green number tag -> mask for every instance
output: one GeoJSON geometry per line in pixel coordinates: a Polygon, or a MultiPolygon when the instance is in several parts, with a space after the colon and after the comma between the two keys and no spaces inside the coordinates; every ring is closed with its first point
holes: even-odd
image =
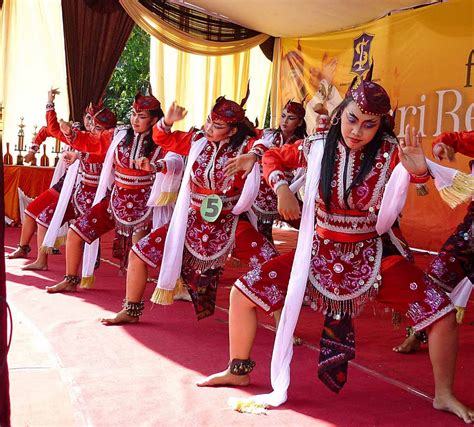
{"type": "Polygon", "coordinates": [[[213,194],[205,197],[201,205],[200,211],[203,219],[208,222],[214,222],[219,216],[222,210],[223,204],[221,198],[217,195],[213,194]]]}

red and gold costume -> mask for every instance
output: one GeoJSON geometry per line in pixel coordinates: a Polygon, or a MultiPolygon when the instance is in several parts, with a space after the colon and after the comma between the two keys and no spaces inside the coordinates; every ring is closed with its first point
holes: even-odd
{"type": "MultiPolygon", "coordinates": [[[[291,276],[300,278],[290,282],[301,289],[307,276],[306,294],[309,298],[313,309],[323,311],[325,319],[318,372],[320,379],[332,390],[338,392],[346,381],[347,362],[355,356],[355,336],[352,320],[361,310],[367,301],[374,298],[405,314],[413,324],[415,330],[422,330],[455,309],[441,288],[425,282],[423,272],[402,256],[390,256],[383,258],[383,248],[382,239],[375,230],[385,187],[398,160],[397,140],[388,134],[381,135],[371,171],[347,193],[347,189],[359,172],[365,155],[364,151],[349,150],[341,139],[337,142],[334,167],[332,174],[329,210],[323,200],[319,180],[319,174],[313,171],[320,169],[326,136],[316,134],[306,139],[304,144],[291,145],[281,150],[269,150],[263,157],[264,176],[275,191],[281,185],[287,185],[285,171],[307,166],[314,178],[316,185],[305,189],[305,200],[315,200],[315,206],[304,209],[297,250],[300,254],[299,263],[309,261],[308,276],[292,271],[291,276]],[[304,214],[314,209],[314,224],[304,223],[304,214]],[[322,157],[312,156],[313,151],[322,157]]],[[[287,272],[274,268],[271,261],[257,276],[254,271],[243,276],[234,286],[259,307],[268,312],[272,312],[282,307],[289,277],[287,272]]],[[[382,88],[369,80],[350,87],[350,95],[364,113],[384,116],[389,114],[390,106],[379,102],[389,98],[382,88]]],[[[285,301],[285,309],[289,306],[292,325],[299,300],[285,301]]],[[[274,353],[280,357],[287,350],[279,350],[291,345],[287,334],[284,342],[274,353]]],[[[296,291],[293,287],[292,296],[296,292],[303,298],[304,289],[296,291]]],[[[290,265],[292,254],[288,254],[284,264],[290,265]]]]}
{"type": "MultiPolygon", "coordinates": [[[[104,159],[106,154],[92,154],[81,152],[79,155],[79,173],[81,177],[80,183],[76,187],[69,203],[62,221],[64,223],[76,218],[87,213],[90,209],[95,196],[104,159]]],[[[116,117],[114,113],[100,105],[96,106],[90,105],[85,111],[92,116],[94,123],[108,129],[115,127],[116,123],[116,117]]],[[[58,135],[60,134],[65,143],[69,143],[60,130],[59,125],[54,108],[47,108],[47,113],[46,115],[48,127],[51,133],[58,135]]],[[[57,200],[48,205],[37,217],[37,223],[45,227],[49,227],[57,204],[57,200]]]]}
{"type": "MultiPolygon", "coordinates": [[[[467,276],[470,281],[474,284],[474,232],[473,228],[474,210],[474,201],[471,201],[468,207],[466,215],[453,233],[442,246],[438,254],[433,260],[426,272],[429,278],[449,292],[451,292],[462,279],[467,276]]],[[[433,142],[433,148],[439,143],[443,143],[450,147],[456,152],[474,158],[474,131],[463,132],[443,133],[433,142]]],[[[471,160],[471,166],[474,171],[474,160],[471,160]]]]}
{"type": "MultiPolygon", "coordinates": [[[[132,141],[127,143],[127,133],[122,139],[115,150],[114,157],[114,172],[115,178],[110,195],[106,196],[103,200],[92,208],[88,213],[81,215],[71,227],[85,242],[90,243],[108,231],[116,228],[119,233],[125,236],[130,236],[135,232],[146,229],[151,225],[151,208],[146,206],[154,179],[154,173],[135,169],[134,161],[144,156],[144,151],[149,141],[150,132],[142,134],[135,134],[132,141]]],[[[103,149],[99,155],[105,155],[118,128],[116,130],[104,131],[99,138],[83,132],[75,134],[70,145],[81,151],[87,151],[90,142],[99,142],[103,149]]],[[[158,171],[162,171],[164,167],[163,159],[165,152],[159,147],[154,147],[147,156],[158,171]]]]}
{"type": "MultiPolygon", "coordinates": [[[[237,147],[233,147],[229,139],[217,143],[205,140],[202,150],[192,165],[189,181],[190,191],[190,198],[184,242],[184,250],[181,268],[181,276],[188,287],[199,319],[213,314],[218,277],[227,259],[236,245],[235,237],[236,229],[245,230],[235,256],[261,264],[277,254],[270,243],[245,221],[239,225],[239,216],[232,212],[239,199],[245,181],[240,173],[235,176],[226,176],[223,171],[224,167],[229,160],[241,154],[257,149],[265,150],[264,146],[252,147],[254,140],[248,140],[237,147]],[[216,195],[222,202],[222,209],[215,221],[207,221],[201,215],[201,205],[208,195],[216,195]]],[[[162,119],[153,130],[153,140],[165,149],[183,155],[188,155],[195,141],[203,141],[204,132],[171,132],[162,119]]],[[[163,256],[165,240],[168,230],[168,225],[157,229],[137,243],[132,249],[146,264],[154,268],[160,267],[163,256]]]]}
{"type": "MultiPolygon", "coordinates": [[[[280,218],[277,207],[277,199],[275,193],[262,176],[261,178],[259,192],[252,209],[257,217],[259,231],[263,233],[271,241],[273,221],[280,218]]],[[[293,135],[285,142],[281,129],[265,129],[260,137],[265,143],[268,149],[278,148],[295,143],[298,139],[297,135],[293,135]]],[[[305,115],[305,111],[304,106],[300,103],[288,101],[284,108],[286,109],[287,113],[295,116],[303,120],[305,115]]],[[[285,171],[285,177],[289,185],[295,177],[296,171],[285,171]]],[[[261,152],[259,159],[263,154],[261,152]]]]}
{"type": "MultiPolygon", "coordinates": [[[[114,138],[120,138],[113,153],[113,167],[114,181],[110,193],[100,202],[92,207],[88,213],[81,215],[71,227],[86,243],[91,243],[105,233],[115,228],[119,234],[128,237],[139,231],[149,229],[152,219],[152,208],[147,206],[148,200],[154,180],[155,172],[162,172],[166,166],[162,159],[166,153],[163,149],[154,145],[151,139],[151,129],[147,132],[140,134],[134,133],[130,126],[122,126],[114,129],[105,130],[98,135],[81,132],[73,131],[68,138],[70,145],[75,149],[100,156],[105,156],[114,138]],[[146,156],[154,168],[154,173],[138,169],[135,164],[135,160],[146,156]]],[[[159,100],[151,96],[137,95],[133,106],[136,111],[155,110],[160,108],[159,100]]],[[[111,173],[104,169],[101,173],[111,173]]]]}

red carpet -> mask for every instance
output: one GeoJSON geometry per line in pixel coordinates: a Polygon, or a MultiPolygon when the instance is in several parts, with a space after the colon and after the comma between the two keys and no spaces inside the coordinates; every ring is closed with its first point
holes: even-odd
{"type": "MultiPolygon", "coordinates": [[[[295,348],[288,402],[281,408],[269,411],[265,417],[237,413],[227,408],[227,398],[270,391],[269,363],[275,334],[266,327],[259,328],[253,356],[257,363],[251,386],[243,389],[219,388],[198,388],[193,384],[201,377],[225,368],[227,361],[227,306],[229,286],[240,271],[234,269],[227,272],[220,290],[216,315],[199,322],[195,320],[191,304],[182,302],[166,307],[148,305],[139,324],[120,327],[104,327],[96,320],[118,310],[124,294],[124,277],[117,277],[117,267],[102,261],[95,289],[62,295],[48,295],[43,287],[60,279],[64,273],[64,255],[50,256],[50,271],[37,273],[23,272],[20,268],[26,260],[7,261],[8,298],[13,309],[29,319],[43,334],[59,362],[63,378],[68,384],[76,417],[81,424],[102,426],[131,425],[163,426],[174,425],[326,425],[349,426],[369,425],[384,426],[433,426],[462,425],[453,416],[431,409],[433,386],[430,365],[426,349],[414,355],[405,356],[392,353],[391,348],[403,339],[404,329],[394,332],[389,316],[382,311],[375,316],[373,307],[368,307],[356,323],[357,355],[349,370],[349,381],[338,396],[327,390],[316,378],[317,346],[321,332],[322,316],[304,306],[296,334],[304,339],[304,345],[295,348]]],[[[471,302],[460,335],[460,349],[456,391],[468,404],[474,405],[471,362],[474,354],[474,308],[471,302]]],[[[5,236],[6,252],[10,252],[18,241],[19,229],[8,229],[5,236]]],[[[102,249],[102,256],[110,261],[110,242],[107,238],[102,249]]],[[[282,233],[276,238],[290,243],[295,237],[290,233],[282,233]]],[[[262,314],[261,322],[272,326],[273,320],[262,314]]],[[[54,425],[55,403],[51,402],[51,420],[54,425]]],[[[49,387],[45,383],[37,393],[46,393],[49,387]]],[[[147,301],[153,290],[150,285],[145,296],[147,301]]]]}

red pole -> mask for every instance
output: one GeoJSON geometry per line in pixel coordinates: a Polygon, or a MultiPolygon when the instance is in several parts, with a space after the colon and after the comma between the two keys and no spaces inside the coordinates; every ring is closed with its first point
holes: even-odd
{"type": "MultiPolygon", "coordinates": [[[[4,178],[3,161],[2,138],[2,129],[0,123],[0,193],[3,197],[0,197],[0,234],[1,238],[0,245],[0,426],[5,427],[10,426],[10,406],[9,381],[7,357],[8,337],[7,323],[8,315],[7,311],[6,294],[5,254],[4,245],[5,227],[4,216],[5,218],[4,199],[4,178]]],[[[1,120],[1,109],[0,111],[0,122],[1,120]]]]}

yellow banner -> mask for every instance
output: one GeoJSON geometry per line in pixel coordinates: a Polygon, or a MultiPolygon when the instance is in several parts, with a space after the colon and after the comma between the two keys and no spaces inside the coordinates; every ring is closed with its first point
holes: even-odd
{"type": "MultiPolygon", "coordinates": [[[[317,126],[318,114],[313,111],[323,104],[330,112],[343,98],[353,78],[358,75],[364,76],[373,60],[374,64],[373,80],[381,84],[391,96],[392,109],[396,110],[396,134],[402,137],[405,126],[408,122],[422,131],[426,155],[431,156],[431,140],[444,131],[472,130],[474,113],[474,2],[470,0],[453,0],[412,10],[400,12],[359,27],[309,38],[281,40],[278,97],[278,110],[290,99],[299,100],[305,99],[307,127],[310,132],[317,126]]],[[[416,235],[414,244],[435,249],[449,233],[455,223],[459,222],[465,212],[465,207],[452,211],[442,205],[437,196],[432,195],[426,198],[409,198],[407,210],[410,216],[420,216],[420,211],[410,207],[415,205],[439,209],[436,214],[442,217],[441,221],[431,218],[427,226],[422,224],[420,233],[416,235]],[[422,233],[433,233],[434,226],[442,237],[421,237],[422,233]]],[[[459,155],[455,167],[468,171],[466,158],[459,155]]],[[[421,221],[405,220],[406,226],[420,227],[421,221]]],[[[278,118],[280,111],[275,111],[278,118]]]]}

